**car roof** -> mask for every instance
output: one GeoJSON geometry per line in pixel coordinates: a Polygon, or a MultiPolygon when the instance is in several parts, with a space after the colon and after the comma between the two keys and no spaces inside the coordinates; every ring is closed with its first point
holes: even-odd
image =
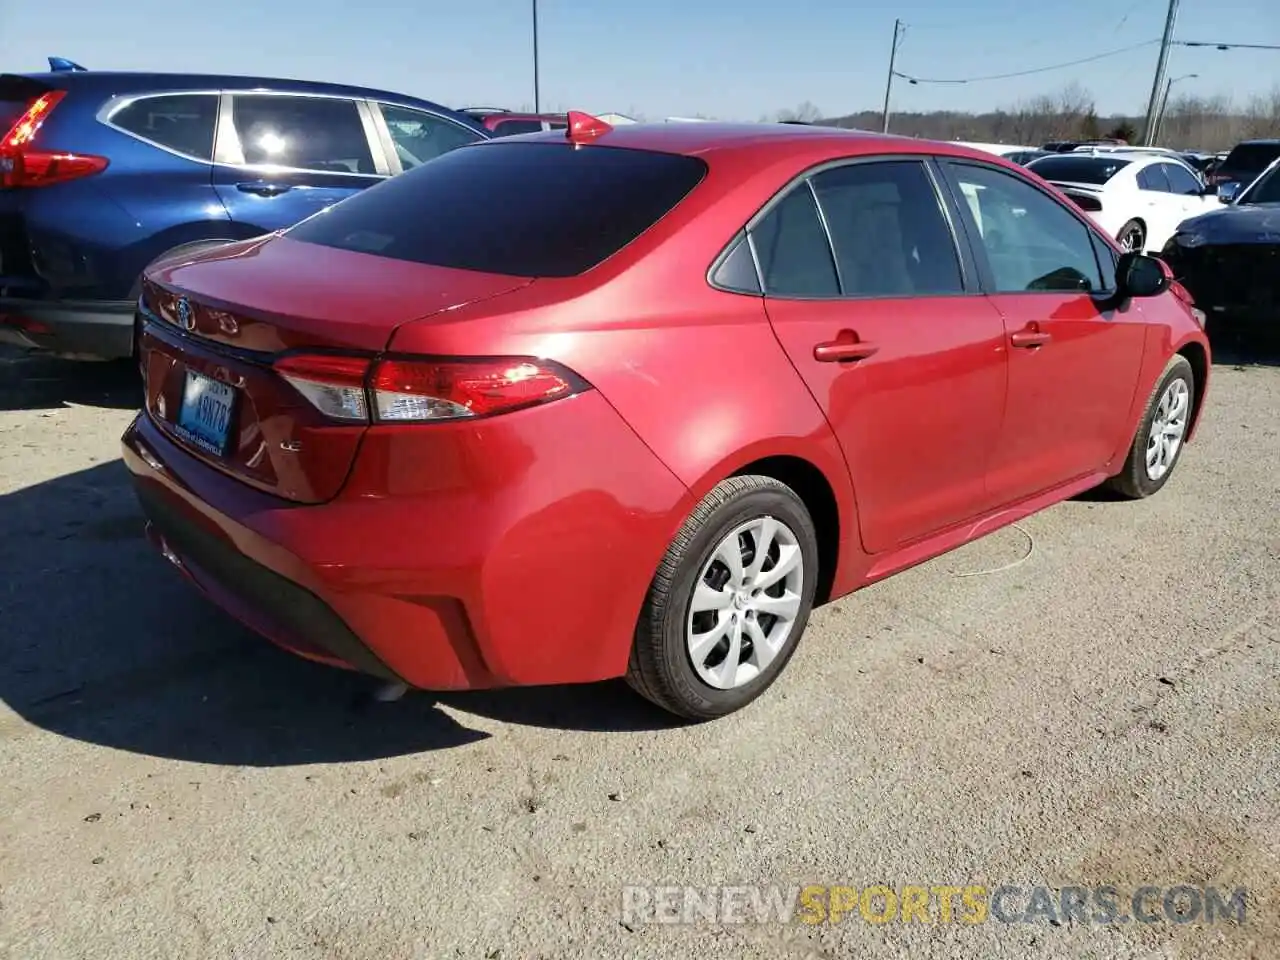
{"type": "Polygon", "coordinates": [[[422,98],[377,89],[334,83],[282,78],[209,74],[87,70],[83,71],[51,71],[21,74],[29,79],[67,90],[80,87],[122,94],[197,89],[258,90],[375,99],[424,105],[456,115],[459,111],[422,98]]]}
{"type": "MultiPolygon", "coordinates": [[[[944,155],[1013,165],[993,154],[957,144],[861,130],[825,126],[778,123],[731,123],[711,121],[696,123],[655,123],[621,124],[597,136],[580,140],[599,145],[705,157],[717,154],[754,152],[815,162],[845,156],[903,153],[944,155]]],[[[566,131],[552,131],[505,138],[506,141],[553,142],[567,139],[566,131]]]]}

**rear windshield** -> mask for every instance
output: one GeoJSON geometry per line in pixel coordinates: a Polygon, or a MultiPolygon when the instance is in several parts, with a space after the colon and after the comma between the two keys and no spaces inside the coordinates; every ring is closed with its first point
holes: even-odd
{"type": "Polygon", "coordinates": [[[1222,164],[1222,168],[1230,170],[1256,174],[1261,172],[1280,155],[1280,142],[1274,143],[1240,144],[1232,149],[1222,164]]]}
{"type": "Polygon", "coordinates": [[[288,235],[295,240],[433,265],[526,277],[569,277],[589,270],[641,235],[677,204],[701,181],[707,169],[703,160],[687,156],[599,146],[578,147],[568,144],[490,142],[481,146],[461,148],[367,190],[294,227],[288,235]]]}
{"type": "Polygon", "coordinates": [[[1030,169],[1045,180],[1091,184],[1104,184],[1120,170],[1132,161],[1110,157],[1078,156],[1059,155],[1043,157],[1035,160],[1029,165],[1030,169]]]}

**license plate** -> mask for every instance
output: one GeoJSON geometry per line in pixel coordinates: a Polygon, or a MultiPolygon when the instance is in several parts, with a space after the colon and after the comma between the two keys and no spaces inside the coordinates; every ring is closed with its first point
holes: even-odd
{"type": "Polygon", "coordinates": [[[189,443],[218,456],[222,456],[226,449],[230,430],[235,398],[234,390],[231,386],[198,373],[187,370],[182,400],[175,428],[189,443]]]}

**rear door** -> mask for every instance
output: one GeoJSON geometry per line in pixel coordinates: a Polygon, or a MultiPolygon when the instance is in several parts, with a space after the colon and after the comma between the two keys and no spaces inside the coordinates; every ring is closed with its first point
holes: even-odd
{"type": "Polygon", "coordinates": [[[986,503],[985,472],[997,439],[1005,398],[1006,361],[1001,316],[978,288],[967,249],[958,245],[927,160],[911,158],[848,162],[800,181],[750,226],[749,235],[761,271],[767,312],[779,341],[824,412],[843,450],[857,496],[863,545],[870,553],[884,552],[981,513],[986,503]]]}
{"type": "Polygon", "coordinates": [[[1185,218],[1183,198],[1175,193],[1166,173],[1167,163],[1153,163],[1139,170],[1136,175],[1141,198],[1141,206],[1139,212],[1146,224],[1145,249],[1159,252],[1180,223],[1185,218]]]}
{"type": "Polygon", "coordinates": [[[974,161],[947,161],[943,165],[961,202],[960,209],[979,256],[984,283],[1004,319],[1008,361],[1008,398],[998,443],[989,468],[989,491],[994,503],[1011,503],[1101,469],[1112,454],[1125,428],[1140,369],[1146,329],[1140,309],[1131,301],[1121,309],[1113,304],[1115,264],[1108,245],[1056,198],[1014,173],[974,161]]]}
{"type": "Polygon", "coordinates": [[[376,136],[370,107],[363,99],[254,92],[231,92],[222,99],[213,178],[214,186],[231,219],[259,234],[285,228],[384,179],[390,173],[380,140],[376,136]]]}

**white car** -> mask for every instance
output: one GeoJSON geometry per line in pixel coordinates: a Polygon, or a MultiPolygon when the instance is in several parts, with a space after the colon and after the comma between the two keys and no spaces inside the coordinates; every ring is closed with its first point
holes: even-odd
{"type": "Polygon", "coordinates": [[[1207,188],[1196,172],[1178,157],[1145,152],[1109,150],[1093,152],[1073,152],[1042,157],[1028,164],[1027,169],[1048,181],[1069,197],[1126,250],[1159,253],[1182,221],[1214,209],[1221,203],[1212,188],[1207,188]]]}

